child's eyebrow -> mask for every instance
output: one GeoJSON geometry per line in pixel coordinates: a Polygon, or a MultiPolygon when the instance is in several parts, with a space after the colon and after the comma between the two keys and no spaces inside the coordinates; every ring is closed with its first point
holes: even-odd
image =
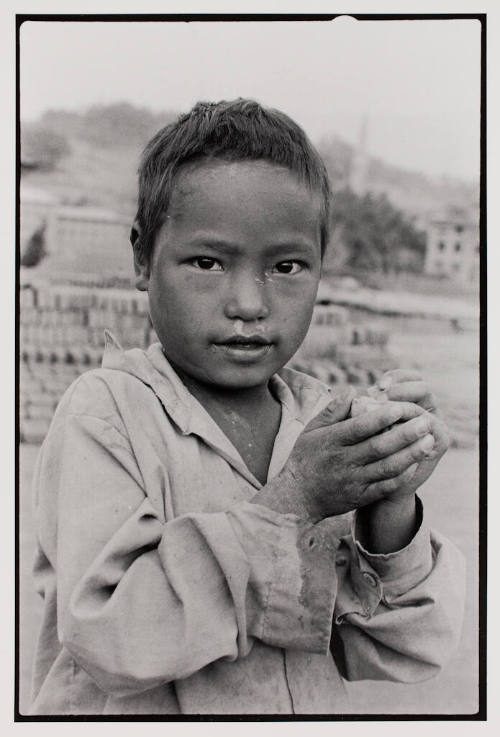
{"type": "MultiPolygon", "coordinates": [[[[278,243],[269,244],[266,248],[267,255],[278,256],[284,254],[310,254],[315,251],[315,243],[293,236],[288,240],[278,243]]],[[[193,239],[189,243],[189,247],[199,247],[223,254],[228,255],[237,255],[245,250],[243,247],[235,243],[208,236],[202,236],[193,239]]]]}
{"type": "Polygon", "coordinates": [[[242,249],[235,244],[229,242],[208,237],[200,237],[190,241],[188,246],[197,247],[210,250],[227,255],[235,255],[241,252],[242,249]]]}
{"type": "Polygon", "coordinates": [[[273,255],[278,256],[282,254],[302,254],[306,255],[314,252],[316,248],[316,244],[313,242],[308,240],[298,239],[294,237],[288,241],[280,243],[270,244],[268,248],[268,252],[273,255]]]}

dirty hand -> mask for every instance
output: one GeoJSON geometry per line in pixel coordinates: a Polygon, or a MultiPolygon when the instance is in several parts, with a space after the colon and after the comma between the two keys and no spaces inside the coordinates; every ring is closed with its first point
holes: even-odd
{"type": "Polygon", "coordinates": [[[426,412],[420,416],[425,416],[429,424],[430,432],[434,439],[434,446],[414,468],[412,474],[400,488],[392,494],[387,501],[396,502],[399,498],[414,494],[417,490],[431,475],[439,462],[448,449],[450,444],[450,439],[448,430],[444,422],[430,412],[426,412]]]}
{"type": "Polygon", "coordinates": [[[298,439],[284,468],[277,478],[281,488],[288,488],[288,510],[304,515],[315,522],[327,517],[342,514],[391,496],[396,493],[412,494],[417,474],[419,479],[429,475],[444,451],[445,440],[436,424],[436,418],[411,402],[383,401],[376,408],[349,419],[350,406],[355,393],[350,391],[334,400],[315,418],[306,427],[298,439]]]}
{"type": "MultiPolygon", "coordinates": [[[[407,477],[395,491],[359,509],[357,520],[357,534],[363,545],[373,553],[388,553],[403,549],[412,539],[416,531],[417,518],[415,500],[415,492],[431,474],[448,447],[449,441],[445,426],[438,418],[427,411],[423,411],[421,417],[426,416],[434,442],[434,446],[424,459],[410,467],[407,473],[407,477]]],[[[425,384],[417,379],[415,373],[398,371],[395,377],[385,375],[385,389],[383,380],[367,391],[367,396],[358,396],[352,401],[351,415],[358,416],[377,406],[391,403],[387,390],[390,386],[394,389],[402,388],[401,393],[393,392],[393,396],[406,396],[418,400],[426,406],[434,406],[433,400],[425,384]],[[396,384],[392,385],[392,378],[396,379],[396,384]],[[397,379],[402,379],[398,385],[397,379]]]]}
{"type": "Polygon", "coordinates": [[[398,401],[414,402],[424,409],[430,424],[430,431],[434,438],[435,445],[422,462],[413,467],[413,477],[389,498],[391,502],[395,502],[400,498],[414,493],[429,477],[449,446],[449,435],[446,426],[438,416],[429,413],[435,413],[435,405],[434,398],[426,382],[422,380],[419,373],[415,371],[398,369],[386,372],[376,384],[368,389],[365,395],[358,395],[353,399],[351,407],[351,416],[357,416],[373,409],[383,403],[398,401]]]}
{"type": "Polygon", "coordinates": [[[397,369],[385,372],[375,385],[374,389],[380,393],[385,394],[388,399],[395,401],[414,402],[424,409],[430,412],[435,412],[436,409],[434,397],[428,385],[422,378],[418,371],[407,369],[397,369]]]}

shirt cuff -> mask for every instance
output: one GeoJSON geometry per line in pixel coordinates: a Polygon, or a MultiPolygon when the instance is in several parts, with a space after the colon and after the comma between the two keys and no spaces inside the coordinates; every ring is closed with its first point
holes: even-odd
{"type": "Polygon", "coordinates": [[[371,579],[372,575],[383,589],[382,597],[387,604],[394,599],[407,592],[422,581],[432,571],[432,548],[430,538],[430,531],[424,521],[423,505],[420,499],[416,496],[416,507],[418,528],[414,536],[407,546],[398,551],[381,554],[374,554],[367,551],[357,539],[356,533],[357,525],[356,515],[354,515],[352,525],[352,535],[356,550],[359,569],[363,579],[371,589],[375,588],[371,579]]]}
{"type": "MultiPolygon", "coordinates": [[[[245,503],[229,509],[231,525],[238,528],[237,535],[251,564],[251,577],[261,590],[265,585],[266,597],[259,596],[261,612],[258,636],[265,644],[286,649],[297,649],[326,654],[329,648],[337,586],[335,559],[340,540],[327,520],[317,525],[306,523],[293,514],[280,514],[260,505],[245,503]]],[[[246,606],[253,606],[249,599],[246,606]]]]}
{"type": "Polygon", "coordinates": [[[417,511],[419,526],[410,543],[399,551],[385,554],[375,554],[368,552],[356,538],[356,513],[352,517],[351,535],[343,540],[339,552],[343,563],[348,547],[348,556],[346,560],[350,565],[344,569],[342,580],[342,592],[337,599],[336,622],[340,624],[348,613],[356,613],[369,618],[374,614],[381,601],[389,607],[396,602],[398,597],[408,592],[422,581],[432,571],[433,559],[430,531],[425,522],[422,503],[417,496],[417,511]]]}

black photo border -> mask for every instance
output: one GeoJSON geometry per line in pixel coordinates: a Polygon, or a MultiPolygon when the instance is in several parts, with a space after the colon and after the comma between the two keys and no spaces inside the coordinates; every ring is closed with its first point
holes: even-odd
{"type": "Polygon", "coordinates": [[[480,175],[480,290],[479,294],[480,322],[479,506],[478,513],[479,525],[479,613],[478,646],[479,659],[478,710],[475,714],[371,714],[231,715],[47,715],[33,716],[20,714],[19,708],[20,676],[20,607],[19,544],[20,534],[19,483],[19,460],[20,428],[19,424],[20,308],[20,188],[21,171],[20,150],[20,29],[24,22],[106,22],[119,23],[164,22],[175,23],[198,22],[328,22],[346,13],[286,14],[239,13],[229,14],[190,13],[150,14],[15,14],[16,56],[15,68],[16,80],[16,186],[15,325],[15,617],[14,722],[269,722],[338,721],[342,722],[381,721],[487,721],[486,688],[487,655],[486,651],[487,549],[487,370],[486,193],[487,176],[486,127],[486,69],[487,13],[359,13],[347,13],[359,21],[479,20],[481,27],[480,175]]]}

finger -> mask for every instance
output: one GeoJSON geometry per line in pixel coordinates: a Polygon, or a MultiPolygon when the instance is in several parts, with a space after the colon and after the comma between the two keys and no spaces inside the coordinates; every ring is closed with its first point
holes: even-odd
{"type": "Polygon", "coordinates": [[[415,471],[412,475],[411,479],[407,479],[405,483],[408,489],[416,491],[431,475],[449,446],[449,436],[446,426],[440,421],[436,420],[433,415],[427,415],[432,428],[432,432],[435,442],[435,446],[417,466],[415,471]]]}
{"type": "Polygon", "coordinates": [[[447,427],[444,422],[443,422],[431,414],[427,414],[430,424],[430,430],[435,440],[435,444],[433,449],[428,456],[429,459],[437,458],[442,456],[450,446],[450,435],[447,427]]]}
{"type": "Polygon", "coordinates": [[[426,409],[429,410],[433,408],[433,399],[427,383],[423,381],[404,381],[399,383],[393,384],[389,387],[386,393],[389,399],[395,401],[408,401],[418,403],[426,409]]]}
{"type": "Polygon", "coordinates": [[[413,464],[401,474],[390,479],[386,479],[381,481],[377,481],[368,485],[362,497],[362,506],[390,497],[390,495],[406,487],[413,482],[418,468],[417,464],[413,464]]]}
{"type": "Polygon", "coordinates": [[[389,456],[364,466],[363,473],[364,478],[367,483],[371,483],[393,478],[401,474],[414,464],[422,461],[433,450],[435,443],[434,437],[430,434],[428,434],[403,449],[389,456]]]}
{"type": "Polygon", "coordinates": [[[408,446],[415,442],[420,438],[430,433],[432,428],[432,424],[430,418],[427,413],[422,413],[421,415],[403,423],[398,423],[386,432],[375,436],[355,446],[355,455],[356,459],[359,463],[366,464],[387,457],[408,446]]]}
{"type": "Polygon", "coordinates": [[[319,428],[326,427],[346,419],[349,415],[352,401],[356,394],[355,390],[351,386],[340,393],[317,415],[306,426],[305,431],[315,430],[319,428]]]}
{"type": "Polygon", "coordinates": [[[377,408],[338,424],[336,428],[336,437],[343,445],[353,445],[370,438],[388,428],[396,422],[409,420],[424,413],[424,410],[416,404],[404,402],[382,402],[377,408]]]}
{"type": "Polygon", "coordinates": [[[438,464],[445,451],[444,450],[437,456],[433,455],[432,450],[429,456],[422,460],[418,465],[415,473],[411,480],[411,489],[415,491],[429,478],[438,464]]]}
{"type": "Polygon", "coordinates": [[[384,373],[376,384],[379,389],[383,391],[388,389],[392,384],[409,381],[419,381],[422,379],[420,372],[410,369],[394,369],[384,373]]]}

